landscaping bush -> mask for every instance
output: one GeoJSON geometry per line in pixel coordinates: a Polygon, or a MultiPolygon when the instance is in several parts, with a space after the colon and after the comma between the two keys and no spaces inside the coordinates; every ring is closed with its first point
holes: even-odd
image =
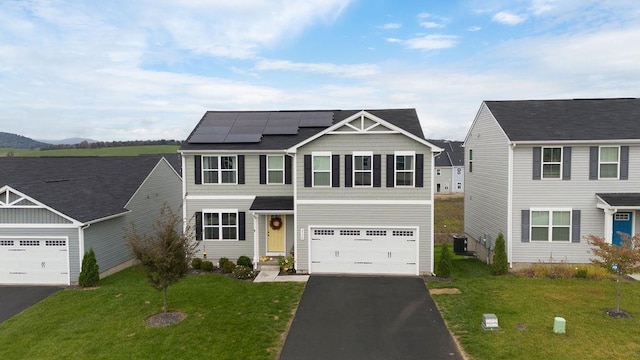
{"type": "Polygon", "coordinates": [[[96,286],[99,281],[99,267],[95,255],[94,251],[91,247],[88,253],[87,251],[83,256],[81,271],[79,275],[78,284],[83,287],[89,287],[96,286]]]}
{"type": "Polygon", "coordinates": [[[233,270],[233,272],[234,276],[238,279],[248,279],[253,278],[253,272],[252,268],[245,266],[241,265],[237,265],[233,270]]]}
{"type": "Polygon", "coordinates": [[[210,272],[213,271],[214,267],[214,264],[210,261],[206,260],[201,262],[201,269],[204,271],[210,272]]]}
{"type": "Polygon", "coordinates": [[[504,236],[500,232],[496,240],[492,264],[493,272],[494,275],[503,275],[508,273],[508,264],[504,236]]]}
{"type": "Polygon", "coordinates": [[[295,260],[293,256],[285,256],[287,257],[281,256],[278,260],[279,265],[282,272],[292,273],[295,272],[295,260]]]}
{"type": "Polygon", "coordinates": [[[232,273],[235,268],[236,268],[236,264],[231,261],[226,261],[228,262],[225,262],[222,268],[224,273],[232,273]]]}
{"type": "Polygon", "coordinates": [[[224,269],[225,263],[229,262],[229,259],[225,257],[221,257],[218,262],[218,267],[222,269],[224,269]]]}
{"type": "Polygon", "coordinates": [[[249,257],[245,256],[240,256],[237,261],[237,265],[240,266],[249,267],[247,268],[253,269],[253,265],[251,260],[249,257]]]}
{"type": "Polygon", "coordinates": [[[578,278],[594,280],[602,280],[611,278],[612,274],[606,269],[592,265],[579,265],[563,263],[538,263],[517,271],[517,274],[522,276],[536,278],[547,278],[551,279],[560,278],[578,278]]]}
{"type": "Polygon", "coordinates": [[[191,265],[193,269],[201,269],[202,261],[203,263],[202,259],[198,258],[193,258],[195,259],[192,259],[191,265]]]}
{"type": "Polygon", "coordinates": [[[452,260],[451,253],[449,249],[449,245],[445,243],[441,247],[441,253],[436,275],[439,277],[443,277],[447,278],[451,275],[452,267],[452,260]]]}

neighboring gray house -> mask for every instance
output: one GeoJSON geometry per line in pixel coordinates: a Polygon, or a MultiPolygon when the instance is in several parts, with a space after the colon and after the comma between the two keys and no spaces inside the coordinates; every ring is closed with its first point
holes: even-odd
{"type": "Polygon", "coordinates": [[[297,271],[311,273],[399,274],[416,274],[433,272],[433,157],[440,149],[425,140],[415,109],[393,109],[389,110],[289,111],[257,111],[251,112],[207,111],[179,151],[183,156],[184,218],[196,227],[196,239],[200,241],[199,254],[214,260],[224,256],[234,261],[241,255],[249,256],[255,263],[263,256],[281,256],[294,253],[297,271]]]}
{"type": "Polygon", "coordinates": [[[93,247],[103,276],[131,264],[130,250],[124,245],[123,230],[133,222],[140,233],[150,232],[165,201],[176,212],[181,205],[181,178],[175,169],[180,160],[178,154],[171,154],[172,165],[161,155],[145,155],[134,157],[14,157],[0,158],[0,257],[0,284],[69,284],[77,282],[84,253],[93,247]]]}
{"type": "Polygon", "coordinates": [[[429,139],[428,141],[432,144],[443,149],[443,152],[435,157],[435,161],[434,190],[436,194],[464,193],[464,150],[462,141],[438,140],[433,140],[429,139]]]}
{"type": "Polygon", "coordinates": [[[484,101],[465,139],[466,160],[465,219],[465,232],[470,238],[491,246],[499,232],[503,233],[507,241],[508,260],[511,264],[562,261],[572,263],[587,263],[593,256],[584,237],[589,234],[597,235],[617,245],[621,239],[617,231],[632,234],[639,232],[637,219],[640,208],[640,99],[612,99],[537,100],[529,101],[484,101]]]}

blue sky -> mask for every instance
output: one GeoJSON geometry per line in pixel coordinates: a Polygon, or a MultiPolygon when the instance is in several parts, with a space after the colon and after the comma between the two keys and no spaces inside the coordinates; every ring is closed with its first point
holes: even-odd
{"type": "Polygon", "coordinates": [[[427,138],[462,140],[483,100],[619,97],[639,97],[640,88],[640,6],[636,0],[463,0],[459,1],[361,0],[219,0],[59,1],[53,0],[0,1],[0,131],[16,133],[38,139],[59,139],[69,137],[87,137],[99,140],[184,139],[207,110],[348,109],[416,107],[427,138]]]}

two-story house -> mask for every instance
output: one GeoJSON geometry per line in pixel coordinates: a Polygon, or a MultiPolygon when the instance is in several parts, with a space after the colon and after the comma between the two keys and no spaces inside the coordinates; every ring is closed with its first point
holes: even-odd
{"type": "Polygon", "coordinates": [[[634,234],[638,232],[637,218],[640,205],[640,99],[630,98],[612,99],[535,100],[531,101],[483,101],[465,140],[466,173],[465,206],[465,232],[469,237],[490,248],[498,234],[502,231],[507,242],[508,259],[511,264],[557,261],[573,263],[587,263],[592,257],[591,248],[584,238],[588,234],[599,236],[616,245],[620,240],[619,232],[634,234]]]}
{"type": "Polygon", "coordinates": [[[435,193],[438,194],[464,193],[464,150],[462,141],[438,140],[427,139],[430,143],[443,149],[441,153],[436,156],[435,161],[435,174],[434,179],[435,193]]]}
{"type": "Polygon", "coordinates": [[[440,149],[425,140],[415,109],[390,109],[386,110],[288,111],[207,111],[179,151],[183,158],[184,217],[195,229],[199,255],[215,260],[225,256],[233,261],[242,255],[249,256],[256,263],[261,257],[294,254],[296,270],[308,273],[403,274],[414,275],[433,272],[433,157],[440,149]]]}

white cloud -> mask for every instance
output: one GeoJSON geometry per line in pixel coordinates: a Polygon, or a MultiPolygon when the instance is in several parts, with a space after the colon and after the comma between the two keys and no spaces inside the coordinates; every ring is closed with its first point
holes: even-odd
{"type": "Polygon", "coordinates": [[[466,29],[471,32],[476,32],[482,30],[482,27],[478,26],[471,26],[466,29]]]}
{"type": "Polygon", "coordinates": [[[326,74],[345,77],[355,77],[370,76],[379,72],[378,66],[371,64],[339,65],[340,64],[322,63],[296,63],[284,60],[269,60],[265,59],[257,62],[255,66],[255,70],[275,70],[296,71],[326,74]]]}
{"type": "Polygon", "coordinates": [[[395,29],[398,29],[402,27],[402,24],[400,23],[387,23],[377,27],[380,29],[387,30],[395,29]]]}
{"type": "Polygon", "coordinates": [[[504,12],[499,12],[494,15],[492,19],[494,21],[502,24],[509,25],[517,25],[525,21],[526,17],[503,11],[504,12]]]}
{"type": "Polygon", "coordinates": [[[387,42],[394,43],[399,43],[410,49],[431,50],[441,49],[454,47],[456,46],[458,37],[454,35],[425,35],[405,40],[402,40],[394,38],[390,38],[386,39],[387,42]]]}
{"type": "Polygon", "coordinates": [[[446,26],[450,19],[427,13],[419,13],[418,16],[418,22],[421,27],[429,29],[442,28],[446,26]]]}

